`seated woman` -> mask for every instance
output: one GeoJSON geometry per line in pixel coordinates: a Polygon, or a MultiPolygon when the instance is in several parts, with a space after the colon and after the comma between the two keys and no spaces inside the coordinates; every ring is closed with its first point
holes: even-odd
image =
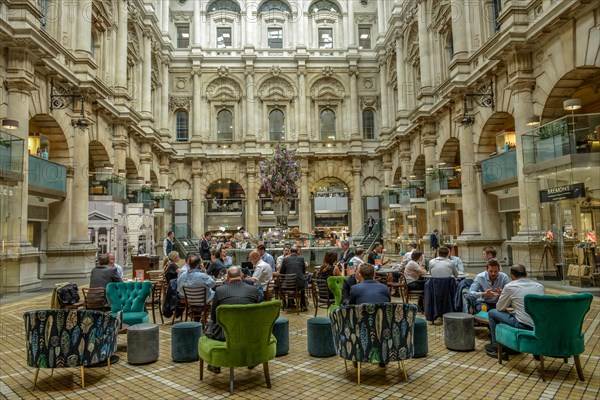
{"type": "Polygon", "coordinates": [[[341,272],[337,265],[335,265],[337,258],[337,254],[331,250],[327,250],[324,258],[322,266],[314,274],[313,279],[326,279],[330,276],[342,276],[341,272]]]}
{"type": "Polygon", "coordinates": [[[176,251],[171,251],[168,255],[163,266],[164,274],[168,284],[172,279],[177,279],[178,277],[179,267],[178,263],[180,259],[179,253],[176,251]]]}
{"type": "Polygon", "coordinates": [[[419,265],[423,261],[423,257],[421,252],[417,250],[414,250],[411,255],[411,260],[407,264],[404,271],[404,275],[406,279],[408,286],[409,290],[424,290],[425,280],[420,278],[427,275],[427,271],[419,265]]]}

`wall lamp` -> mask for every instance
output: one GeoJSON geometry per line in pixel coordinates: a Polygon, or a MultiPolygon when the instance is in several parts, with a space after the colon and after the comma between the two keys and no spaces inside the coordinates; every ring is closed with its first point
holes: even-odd
{"type": "Polygon", "coordinates": [[[467,97],[474,101],[481,107],[488,107],[494,109],[494,100],[493,81],[490,81],[489,85],[483,85],[479,87],[476,91],[472,93],[468,92],[463,96],[463,117],[461,121],[461,124],[466,127],[470,126],[474,124],[474,117],[468,114],[467,101],[467,97]]]}
{"type": "Polygon", "coordinates": [[[4,129],[11,130],[15,130],[19,128],[19,121],[12,119],[5,119],[3,120],[2,121],[2,128],[4,129]]]}
{"type": "Polygon", "coordinates": [[[64,109],[69,105],[68,98],[74,107],[76,100],[79,100],[81,104],[80,115],[78,119],[73,121],[73,125],[77,126],[81,129],[85,129],[89,124],[85,116],[84,103],[85,105],[85,98],[82,94],[76,93],[69,89],[54,86],[53,80],[51,80],[50,107],[50,113],[55,109],[64,109]]]}
{"type": "Polygon", "coordinates": [[[538,116],[533,116],[526,119],[526,126],[538,126],[541,124],[540,117],[538,116]]]}

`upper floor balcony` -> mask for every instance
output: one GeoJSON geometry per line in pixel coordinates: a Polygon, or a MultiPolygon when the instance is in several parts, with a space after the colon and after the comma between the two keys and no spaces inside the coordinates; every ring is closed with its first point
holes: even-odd
{"type": "Polygon", "coordinates": [[[66,198],[67,192],[66,185],[67,167],[63,165],[33,155],[29,155],[29,167],[28,174],[29,184],[28,189],[30,194],[34,194],[42,197],[59,198],[63,199],[66,198]]]}
{"type": "Polygon", "coordinates": [[[461,174],[453,170],[455,169],[436,169],[430,172],[426,176],[426,188],[427,198],[431,198],[446,195],[457,195],[461,194],[461,174]]]}
{"type": "Polygon", "coordinates": [[[136,184],[132,184],[127,186],[127,198],[130,203],[134,203],[143,204],[143,206],[148,208],[152,207],[154,203],[150,187],[143,185],[136,184]]]}
{"type": "Polygon", "coordinates": [[[523,135],[522,140],[524,164],[524,168],[540,170],[578,162],[589,162],[597,158],[597,153],[600,153],[600,113],[595,114],[577,115],[566,116],[543,125],[523,135]]]}
{"type": "Polygon", "coordinates": [[[402,210],[410,211],[410,207],[411,203],[425,202],[425,193],[424,182],[423,185],[417,186],[413,186],[402,188],[394,188],[388,189],[383,192],[384,200],[384,204],[387,204],[392,209],[398,208],[402,210]]]}
{"type": "Polygon", "coordinates": [[[517,170],[516,149],[513,148],[505,152],[492,156],[485,160],[481,161],[482,177],[482,189],[487,190],[501,186],[510,185],[517,183],[517,170]]]}
{"type": "Polygon", "coordinates": [[[0,130],[0,180],[19,181],[23,181],[23,164],[24,144],[24,140],[7,132],[0,130]]]}
{"type": "Polygon", "coordinates": [[[122,202],[127,199],[126,192],[126,184],[125,179],[117,175],[106,173],[90,173],[89,188],[89,196],[109,196],[115,201],[122,202]]]}
{"type": "Polygon", "coordinates": [[[163,209],[164,212],[171,212],[173,207],[173,205],[172,207],[173,201],[171,195],[163,192],[159,192],[157,193],[153,193],[152,195],[154,204],[153,202],[154,209],[163,209]]]}

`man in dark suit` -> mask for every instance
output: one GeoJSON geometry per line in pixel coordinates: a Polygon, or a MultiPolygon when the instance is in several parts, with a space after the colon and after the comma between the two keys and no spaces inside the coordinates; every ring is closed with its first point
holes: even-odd
{"type": "Polygon", "coordinates": [[[200,242],[200,253],[202,260],[206,261],[210,261],[211,257],[210,250],[210,242],[212,235],[210,231],[206,231],[204,237],[200,242]]]}
{"type": "Polygon", "coordinates": [[[109,266],[109,258],[107,254],[103,254],[98,257],[98,265],[92,269],[90,279],[89,288],[106,288],[107,284],[111,282],[122,282],[117,270],[114,266],[109,266]]]}
{"type": "MultiPolygon", "coordinates": [[[[298,255],[299,251],[298,247],[294,245],[291,248],[291,254],[283,259],[280,274],[296,274],[297,278],[297,285],[301,292],[301,303],[302,311],[307,311],[305,294],[306,280],[305,273],[306,275],[306,264],[304,258],[298,255]]],[[[292,305],[288,303],[288,307],[292,307],[292,305]]]]}
{"type": "Polygon", "coordinates": [[[343,240],[341,243],[342,252],[340,261],[338,262],[341,264],[346,268],[348,266],[348,262],[354,257],[354,253],[350,248],[348,240],[343,240]]]}
{"type": "MultiPolygon", "coordinates": [[[[219,287],[215,287],[215,293],[211,307],[211,315],[210,320],[207,325],[206,335],[213,340],[225,341],[224,333],[221,327],[217,324],[216,313],[217,307],[222,304],[252,304],[260,302],[259,291],[258,287],[244,283],[242,280],[242,274],[240,268],[236,266],[232,266],[227,271],[227,283],[219,287]]],[[[220,373],[220,367],[216,367],[208,365],[207,370],[217,373],[220,373]]]]}
{"type": "Polygon", "coordinates": [[[373,279],[375,273],[373,265],[365,263],[361,265],[359,272],[362,278],[361,282],[351,287],[350,292],[349,304],[378,303],[385,303],[391,301],[390,293],[386,285],[378,282],[373,279]]]}

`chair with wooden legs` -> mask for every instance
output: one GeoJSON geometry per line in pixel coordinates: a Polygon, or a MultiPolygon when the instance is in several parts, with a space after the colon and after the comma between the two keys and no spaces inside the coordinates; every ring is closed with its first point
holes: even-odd
{"type": "Polygon", "coordinates": [[[105,288],[82,288],[84,299],[84,308],[87,310],[106,311],[110,309],[107,305],[105,288]]]}
{"type": "Polygon", "coordinates": [[[209,297],[209,289],[205,287],[195,286],[183,286],[186,304],[185,313],[185,321],[189,318],[193,320],[200,319],[204,330],[206,329],[207,318],[211,310],[211,304],[208,299],[209,297]]]}
{"type": "Polygon", "coordinates": [[[146,307],[151,308],[152,312],[153,321],[156,325],[155,309],[158,308],[159,315],[161,320],[161,324],[164,324],[164,321],[162,311],[163,285],[162,280],[160,281],[152,282],[152,289],[150,297],[146,301],[146,307]]]}

